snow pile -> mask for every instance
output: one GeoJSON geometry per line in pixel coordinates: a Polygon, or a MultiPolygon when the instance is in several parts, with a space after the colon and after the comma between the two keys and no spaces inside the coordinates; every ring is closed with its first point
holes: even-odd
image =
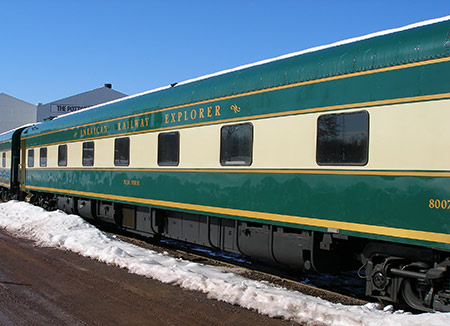
{"type": "Polygon", "coordinates": [[[249,280],[219,268],[204,265],[175,258],[123,242],[105,234],[76,215],[68,215],[60,211],[50,212],[23,202],[11,201],[0,205],[0,227],[17,236],[33,240],[40,246],[54,247],[75,252],[81,255],[126,268],[130,272],[158,280],[165,283],[178,285],[186,289],[200,291],[207,294],[209,298],[223,301],[257,311],[272,317],[279,317],[310,325],[381,325],[385,326],[396,325],[450,325],[450,313],[441,313],[414,315],[398,312],[394,312],[390,309],[380,310],[376,304],[368,304],[364,306],[347,306],[331,303],[324,300],[274,286],[267,283],[249,280]]]}

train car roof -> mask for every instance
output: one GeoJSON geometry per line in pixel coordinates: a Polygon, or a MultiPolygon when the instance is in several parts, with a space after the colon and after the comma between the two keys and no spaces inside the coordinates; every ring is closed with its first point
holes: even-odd
{"type": "Polygon", "coordinates": [[[297,52],[279,57],[250,64],[189,80],[170,86],[166,86],[116,100],[62,116],[25,130],[26,136],[30,136],[99,121],[105,121],[120,117],[198,102],[280,86],[298,83],[323,78],[422,61],[450,56],[450,15],[437,19],[418,23],[399,28],[379,32],[297,52]]]}
{"type": "Polygon", "coordinates": [[[13,129],[0,133],[0,143],[9,142],[11,141],[13,135],[17,130],[22,129],[26,129],[26,128],[37,124],[35,123],[29,123],[13,129]]]}

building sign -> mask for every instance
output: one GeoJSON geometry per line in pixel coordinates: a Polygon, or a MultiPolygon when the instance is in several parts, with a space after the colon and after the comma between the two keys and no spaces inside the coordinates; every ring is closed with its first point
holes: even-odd
{"type": "Polygon", "coordinates": [[[51,112],[62,114],[76,111],[81,110],[88,107],[88,106],[75,105],[63,104],[51,104],[51,112]]]}

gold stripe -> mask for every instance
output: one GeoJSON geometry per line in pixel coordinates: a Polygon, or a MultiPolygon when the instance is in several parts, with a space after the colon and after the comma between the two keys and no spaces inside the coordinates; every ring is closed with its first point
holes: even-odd
{"type": "MultiPolygon", "coordinates": [[[[443,57],[445,58],[434,59],[418,62],[382,68],[358,72],[323,78],[280,86],[273,87],[260,90],[243,93],[206,100],[149,111],[96,122],[86,124],[44,133],[37,135],[25,137],[22,139],[30,139],[36,137],[78,128],[82,128],[98,124],[111,122],[119,120],[132,118],[144,115],[167,111],[182,108],[209,103],[217,101],[227,100],[241,97],[259,94],[274,91],[286,89],[312,84],[372,74],[421,66],[445,62],[450,61],[450,57],[443,57]]],[[[375,103],[368,105],[383,105],[377,103],[390,104],[403,102],[395,102],[399,99],[380,101],[366,102],[355,104],[343,105],[293,111],[287,112],[281,112],[272,114],[257,116],[257,118],[296,114],[300,112],[304,113],[315,112],[326,110],[333,110],[363,106],[369,103],[375,103]]],[[[189,125],[184,126],[183,128],[214,123],[218,123],[219,121],[208,122],[189,125]]],[[[223,120],[222,122],[244,120],[249,118],[240,118],[223,120]]],[[[410,99],[418,98],[422,100],[426,100],[427,96],[410,97],[410,99]]],[[[156,129],[152,131],[164,130],[175,127],[172,127],[156,129]]],[[[448,98],[450,93],[446,93],[448,98]]],[[[432,94],[431,99],[435,96],[432,94]]],[[[97,138],[88,138],[91,139],[99,139],[97,138]]]]}
{"type": "Polygon", "coordinates": [[[5,187],[9,187],[9,184],[1,182],[0,181],[0,185],[5,187]]]}
{"type": "Polygon", "coordinates": [[[378,235],[417,240],[450,244],[450,234],[422,231],[404,229],[363,224],[320,219],[268,213],[234,209],[183,203],[123,196],[102,194],[88,192],[69,190],[50,188],[31,186],[25,188],[36,190],[65,193],[78,196],[85,196],[118,201],[122,201],[154,206],[159,206],[200,212],[242,217],[261,220],[281,222],[293,224],[336,229],[361,233],[378,235]]]}
{"type": "Polygon", "coordinates": [[[450,177],[450,172],[432,171],[397,171],[349,170],[323,170],[319,169],[315,170],[292,170],[262,169],[194,169],[174,168],[170,169],[144,168],[27,168],[27,171],[89,171],[112,172],[124,171],[133,172],[174,172],[197,173],[244,173],[277,174],[300,174],[323,175],[345,175],[368,176],[392,176],[415,177],[441,177],[446,178],[450,177]]]}

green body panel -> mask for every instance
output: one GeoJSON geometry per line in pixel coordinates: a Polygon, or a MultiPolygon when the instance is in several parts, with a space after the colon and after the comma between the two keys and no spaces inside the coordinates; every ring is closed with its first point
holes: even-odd
{"type": "MultiPolygon", "coordinates": [[[[180,204],[190,204],[199,206],[197,210],[209,215],[227,215],[209,211],[210,207],[274,214],[273,223],[298,227],[305,227],[300,220],[296,221],[295,217],[306,217],[322,220],[348,222],[363,225],[375,225],[401,229],[450,234],[450,209],[430,209],[429,204],[430,199],[450,199],[449,178],[369,175],[337,175],[329,174],[287,173],[271,172],[251,173],[213,170],[180,172],[172,170],[150,171],[131,171],[124,169],[119,171],[97,171],[93,170],[55,171],[32,170],[27,172],[26,184],[50,188],[59,187],[61,193],[72,194],[73,185],[77,185],[77,190],[101,199],[110,198],[115,201],[114,196],[125,196],[120,201],[142,204],[147,199],[163,202],[156,205],[150,205],[174,209],[182,209],[180,204]],[[275,215],[286,215],[294,218],[291,222],[280,222],[275,215]],[[139,180],[139,185],[134,185],[123,180],[139,180]]],[[[348,232],[343,228],[342,233],[361,236],[378,237],[360,232],[348,232]]],[[[433,243],[432,246],[450,250],[450,244],[433,243]]],[[[410,244],[420,244],[418,240],[404,239],[396,239],[410,244]]],[[[308,229],[319,229],[309,224],[308,229]]],[[[232,217],[242,218],[246,216],[236,215],[232,217]]]]}

